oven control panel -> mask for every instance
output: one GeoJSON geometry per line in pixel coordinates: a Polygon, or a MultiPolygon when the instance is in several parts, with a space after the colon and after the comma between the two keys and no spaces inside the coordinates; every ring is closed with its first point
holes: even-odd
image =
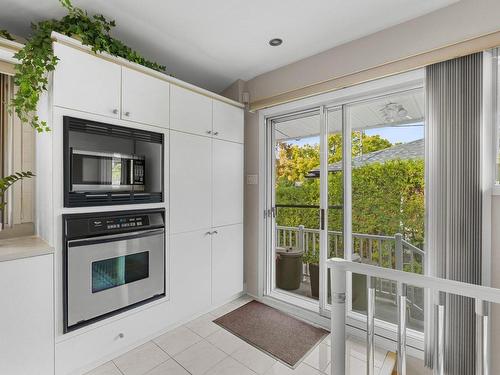
{"type": "Polygon", "coordinates": [[[111,231],[119,229],[125,229],[140,228],[149,225],[149,219],[148,215],[141,215],[139,216],[130,216],[116,217],[94,218],[89,220],[89,227],[90,231],[95,232],[111,231]]]}
{"type": "Polygon", "coordinates": [[[94,214],[75,214],[63,215],[65,239],[73,239],[98,236],[117,233],[134,232],[148,229],[165,228],[164,215],[166,210],[162,209],[153,209],[151,210],[142,210],[122,212],[116,211],[114,212],[94,214]]]}

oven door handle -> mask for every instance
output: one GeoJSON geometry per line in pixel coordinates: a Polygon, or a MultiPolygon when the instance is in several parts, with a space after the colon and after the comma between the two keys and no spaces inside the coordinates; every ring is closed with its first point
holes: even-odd
{"type": "Polygon", "coordinates": [[[125,233],[121,233],[109,235],[101,236],[79,239],[71,240],[67,241],[69,247],[83,246],[86,245],[107,242],[111,242],[119,240],[126,240],[143,237],[161,234],[165,232],[164,228],[158,228],[160,229],[155,229],[140,231],[125,233]]]}

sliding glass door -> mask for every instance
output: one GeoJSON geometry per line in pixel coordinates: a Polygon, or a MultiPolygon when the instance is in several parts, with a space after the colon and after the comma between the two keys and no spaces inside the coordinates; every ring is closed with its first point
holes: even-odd
{"type": "MultiPolygon", "coordinates": [[[[370,264],[423,274],[424,256],[424,100],[422,87],[388,91],[378,90],[377,95],[365,95],[338,103],[328,103],[306,110],[268,119],[268,209],[267,294],[318,312],[328,317],[330,308],[329,275],[326,269],[326,260],[334,256],[370,264]]],[[[392,324],[397,320],[396,299],[396,285],[384,280],[376,280],[376,318],[392,324]]],[[[366,280],[360,275],[352,275],[348,285],[352,297],[349,303],[351,318],[362,322],[366,313],[366,280]]],[[[408,326],[417,331],[423,331],[423,291],[408,288],[408,326]]]]}
{"type": "Polygon", "coordinates": [[[271,191],[272,208],[268,216],[272,225],[272,246],[269,259],[270,283],[271,290],[286,299],[313,304],[319,299],[319,278],[320,234],[320,181],[312,175],[320,166],[320,112],[318,108],[273,119],[270,123],[269,136],[271,191]],[[317,267],[308,267],[309,262],[317,267]]]}
{"type": "MultiPolygon", "coordinates": [[[[351,133],[351,187],[352,259],[366,264],[418,273],[423,273],[424,217],[424,100],[422,88],[377,97],[347,105],[345,118],[351,133]]],[[[375,282],[376,302],[376,319],[387,322],[397,322],[396,297],[397,284],[378,278],[375,282]]],[[[424,299],[423,291],[408,286],[408,304],[407,309],[408,327],[423,332],[424,299]]],[[[352,279],[352,294],[351,308],[353,313],[366,314],[366,278],[353,274],[352,279]]]]}

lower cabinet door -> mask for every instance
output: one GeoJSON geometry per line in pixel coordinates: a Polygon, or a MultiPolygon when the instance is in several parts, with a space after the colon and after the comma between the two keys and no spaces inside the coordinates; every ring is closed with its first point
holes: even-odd
{"type": "Polygon", "coordinates": [[[243,291],[243,224],[226,226],[213,228],[212,233],[217,232],[212,235],[212,302],[215,305],[222,304],[235,295],[243,291]]]}
{"type": "Polygon", "coordinates": [[[17,375],[35,374],[40,375],[54,375],[54,321],[53,298],[53,254],[1,262],[0,263],[0,374],[17,375]]]}
{"type": "Polygon", "coordinates": [[[198,314],[209,308],[211,303],[211,240],[210,229],[205,230],[171,235],[170,240],[170,260],[171,282],[170,286],[171,294],[171,301],[176,319],[181,319],[188,318],[195,314],[198,314]]]}

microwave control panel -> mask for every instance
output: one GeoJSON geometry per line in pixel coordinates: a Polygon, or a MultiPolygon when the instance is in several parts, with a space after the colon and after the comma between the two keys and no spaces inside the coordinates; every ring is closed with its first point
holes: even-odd
{"type": "Polygon", "coordinates": [[[144,179],[145,175],[145,165],[144,160],[133,160],[133,166],[132,170],[133,176],[133,184],[136,185],[144,185],[145,181],[144,179]]]}

